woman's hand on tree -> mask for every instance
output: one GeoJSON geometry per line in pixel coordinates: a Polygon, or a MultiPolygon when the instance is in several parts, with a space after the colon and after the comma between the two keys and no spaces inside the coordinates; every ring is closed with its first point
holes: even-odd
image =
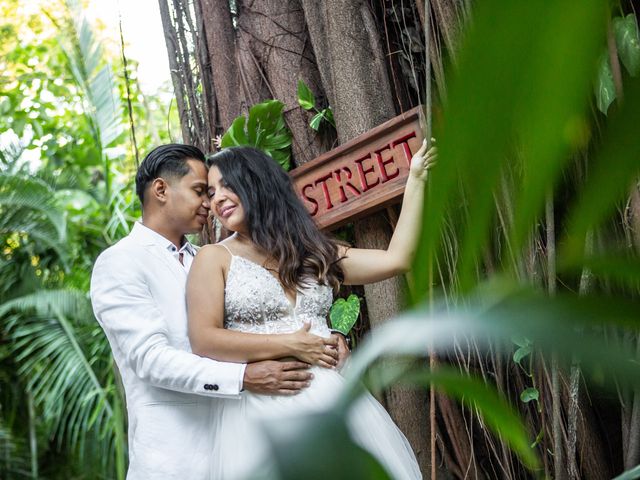
{"type": "Polygon", "coordinates": [[[412,157],[410,168],[410,174],[416,178],[422,180],[426,180],[428,172],[436,163],[437,159],[437,149],[434,144],[436,140],[432,138],[431,141],[432,146],[427,151],[427,142],[425,138],[419,150],[412,157]]]}

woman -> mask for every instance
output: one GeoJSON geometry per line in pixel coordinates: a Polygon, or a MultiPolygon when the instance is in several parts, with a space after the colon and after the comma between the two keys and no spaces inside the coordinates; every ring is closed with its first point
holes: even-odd
{"type": "MultiPolygon", "coordinates": [[[[245,393],[240,400],[221,400],[216,411],[217,430],[212,478],[234,479],[244,477],[260,464],[266,447],[257,424],[267,418],[285,419],[295,414],[321,410],[339,394],[344,381],[334,368],[335,358],[329,345],[309,358],[299,352],[285,352],[277,334],[290,335],[304,326],[318,336],[329,337],[326,320],[333,293],[342,284],[362,284],[375,282],[408,271],[417,243],[427,170],[435,158],[435,150],[427,151],[425,143],[412,159],[401,215],[387,251],[347,248],[336,244],[320,232],[293,190],[290,178],[270,157],[255,149],[244,147],[227,148],[210,159],[209,194],[212,210],[223,226],[236,234],[220,243],[203,247],[196,257],[190,271],[187,289],[190,339],[194,353],[219,360],[245,362],[292,355],[316,365],[312,383],[298,395],[274,397],[245,393]],[[261,343],[259,335],[266,335],[261,343]]],[[[349,417],[350,429],[355,441],[374,455],[396,479],[421,478],[415,457],[407,441],[383,408],[372,396],[367,394],[361,398],[349,417]]]]}

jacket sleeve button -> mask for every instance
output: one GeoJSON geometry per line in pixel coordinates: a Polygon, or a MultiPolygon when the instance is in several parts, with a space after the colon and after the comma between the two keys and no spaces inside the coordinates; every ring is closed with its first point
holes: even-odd
{"type": "Polygon", "coordinates": [[[217,384],[213,384],[215,385],[212,385],[212,389],[215,391],[219,390],[219,386],[217,384]]]}

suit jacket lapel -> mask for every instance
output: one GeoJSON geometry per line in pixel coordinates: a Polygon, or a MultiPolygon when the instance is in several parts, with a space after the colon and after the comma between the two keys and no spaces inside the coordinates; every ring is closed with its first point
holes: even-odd
{"type": "Polygon", "coordinates": [[[180,286],[184,289],[187,273],[184,268],[177,259],[173,258],[166,249],[158,245],[145,245],[145,249],[166,266],[179,281],[180,286]]]}
{"type": "Polygon", "coordinates": [[[166,248],[166,246],[160,245],[156,234],[140,223],[136,222],[129,236],[134,242],[142,246],[160,263],[166,266],[179,281],[180,286],[184,289],[187,273],[176,258],[173,257],[166,248]]]}

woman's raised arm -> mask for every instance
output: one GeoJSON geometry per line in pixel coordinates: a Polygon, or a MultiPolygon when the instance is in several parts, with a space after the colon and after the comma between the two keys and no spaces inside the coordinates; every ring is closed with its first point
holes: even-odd
{"type": "Polygon", "coordinates": [[[435,146],[428,150],[426,140],[416,154],[412,157],[409,176],[406,185],[400,215],[387,250],[366,249],[339,247],[341,256],[340,265],[344,271],[344,284],[367,284],[383,280],[408,271],[415,254],[420,232],[424,200],[425,185],[429,169],[434,165],[437,155],[435,146]]]}

